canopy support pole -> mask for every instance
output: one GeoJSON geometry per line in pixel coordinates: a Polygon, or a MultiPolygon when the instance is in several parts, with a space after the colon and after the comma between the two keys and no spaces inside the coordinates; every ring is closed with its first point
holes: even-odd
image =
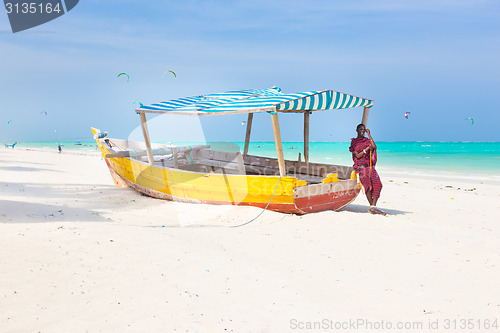
{"type": "Polygon", "coordinates": [[[369,108],[365,106],[364,109],[362,118],[362,122],[360,122],[366,126],[367,126],[368,119],[370,108],[369,108]]]}
{"type": "Polygon", "coordinates": [[[280,175],[282,177],[286,176],[285,164],[282,145],[280,131],[278,118],[278,114],[271,114],[273,129],[275,142],[279,167],[280,175]]]}
{"type": "Polygon", "coordinates": [[[144,113],[140,113],[139,116],[140,114],[141,125],[145,141],[147,154],[148,158],[149,165],[153,165],[154,163],[153,155],[150,141],[148,129],[147,124],[146,117],[144,113]]]}
{"type": "Polygon", "coordinates": [[[307,170],[309,170],[309,124],[310,114],[308,111],[304,112],[304,160],[306,164],[307,170]]]}
{"type": "Polygon", "coordinates": [[[243,155],[247,155],[248,153],[250,139],[251,127],[252,127],[253,113],[249,113],[248,115],[247,124],[246,134],[244,148],[243,155]]]}

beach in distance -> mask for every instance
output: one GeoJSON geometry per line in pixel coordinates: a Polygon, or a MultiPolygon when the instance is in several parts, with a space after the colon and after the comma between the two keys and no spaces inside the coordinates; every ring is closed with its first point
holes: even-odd
{"type": "MultiPolygon", "coordinates": [[[[378,169],[384,186],[378,205],[389,216],[369,215],[366,197],[361,193],[354,202],[339,211],[297,215],[266,211],[251,223],[241,226],[261,213],[261,208],[178,203],[146,197],[129,188],[116,188],[102,157],[95,147],[65,147],[59,155],[56,146],[41,147],[19,143],[14,149],[0,147],[0,332],[264,332],[333,331],[348,327],[368,331],[457,331],[465,321],[469,332],[482,332],[487,327],[500,329],[500,185],[497,164],[499,143],[481,144],[476,153],[468,148],[460,153],[457,142],[451,155],[448,143],[406,143],[406,148],[381,142],[378,169]],[[411,153],[421,164],[405,163],[398,150],[411,153]],[[432,164],[440,155],[448,154],[447,162],[432,164]]],[[[321,162],[336,164],[337,150],[343,153],[338,164],[351,165],[348,143],[331,143],[329,154],[311,142],[311,158],[321,162]]],[[[284,143],[285,157],[296,159],[302,148],[294,143],[284,143]]],[[[264,149],[252,142],[251,150],[264,149]]]]}

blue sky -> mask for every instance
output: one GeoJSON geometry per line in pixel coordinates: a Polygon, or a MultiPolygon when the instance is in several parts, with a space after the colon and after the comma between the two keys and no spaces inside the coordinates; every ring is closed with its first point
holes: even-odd
{"type": "MultiPolygon", "coordinates": [[[[500,121],[498,100],[500,96],[500,2],[475,0],[432,1],[171,1],[82,0],[72,11],[55,20],[29,30],[12,34],[6,12],[0,12],[0,140],[14,141],[59,140],[90,137],[90,126],[106,130],[114,137],[126,138],[140,123],[134,111],[134,100],[147,104],[181,97],[233,90],[280,86],[285,93],[329,89],[341,91],[375,100],[368,125],[377,141],[499,141],[495,128],[500,121]],[[165,69],[175,70],[178,79],[162,74],[165,69]],[[130,82],[116,75],[126,71],[130,76],[130,82]],[[476,123],[471,127],[467,117],[473,117],[476,123]],[[404,112],[412,112],[408,120],[404,118],[404,112]]],[[[311,141],[346,141],[355,135],[354,128],[361,121],[362,109],[314,112],[311,118],[311,141]]],[[[210,117],[202,122],[208,140],[244,140],[243,116],[210,117]]],[[[283,141],[302,141],[302,115],[288,115],[280,118],[283,141]]],[[[270,115],[258,114],[254,121],[252,141],[273,140],[270,115]]]]}

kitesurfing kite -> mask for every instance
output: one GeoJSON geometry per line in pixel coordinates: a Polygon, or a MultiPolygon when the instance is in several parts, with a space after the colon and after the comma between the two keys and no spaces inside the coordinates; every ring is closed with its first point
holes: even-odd
{"type": "Polygon", "coordinates": [[[244,127],[246,123],[246,121],[242,121],[241,125],[243,126],[241,127],[244,127]]]}
{"type": "Polygon", "coordinates": [[[464,119],[467,120],[471,120],[471,127],[474,123],[474,119],[470,117],[464,119]]]}
{"type": "Polygon", "coordinates": [[[41,114],[47,115],[47,112],[46,111],[42,111],[41,114]]]}
{"type": "Polygon", "coordinates": [[[142,106],[143,108],[143,104],[140,102],[135,101],[135,102],[132,103],[135,104],[139,104],[141,108],[142,106]]]}
{"type": "Polygon", "coordinates": [[[6,123],[8,124],[12,123],[12,120],[10,120],[6,123]]]}
{"type": "Polygon", "coordinates": [[[405,116],[406,119],[408,119],[408,114],[409,116],[410,112],[406,112],[404,116],[405,116]]]}
{"type": "Polygon", "coordinates": [[[126,75],[127,77],[127,82],[129,82],[129,75],[126,73],[120,73],[120,75],[119,73],[117,77],[120,77],[122,75],[126,75]]]}
{"type": "Polygon", "coordinates": [[[165,70],[162,75],[162,79],[167,72],[171,72],[174,76],[176,79],[176,75],[175,72],[174,72],[170,70],[165,70]]]}

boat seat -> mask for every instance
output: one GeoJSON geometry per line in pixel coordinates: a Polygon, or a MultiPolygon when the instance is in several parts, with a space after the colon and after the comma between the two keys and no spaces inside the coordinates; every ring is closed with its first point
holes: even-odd
{"type": "MultiPolygon", "coordinates": [[[[252,165],[244,165],[245,171],[242,171],[240,163],[232,161],[231,162],[208,159],[193,159],[193,164],[189,163],[184,159],[178,161],[178,168],[188,167],[194,165],[206,166],[210,168],[222,169],[232,174],[243,174],[270,175],[279,175],[279,169],[252,165]]],[[[295,177],[301,180],[307,181],[310,184],[322,183],[323,177],[311,175],[289,173],[287,176],[291,177],[295,177]]],[[[156,160],[155,158],[155,165],[174,168],[174,161],[170,159],[156,160]]],[[[147,157],[142,157],[143,161],[147,162],[147,157]]]]}
{"type": "Polygon", "coordinates": [[[323,178],[318,176],[306,175],[299,174],[297,175],[289,175],[295,177],[300,180],[304,180],[307,181],[308,184],[322,183],[323,178]]]}

